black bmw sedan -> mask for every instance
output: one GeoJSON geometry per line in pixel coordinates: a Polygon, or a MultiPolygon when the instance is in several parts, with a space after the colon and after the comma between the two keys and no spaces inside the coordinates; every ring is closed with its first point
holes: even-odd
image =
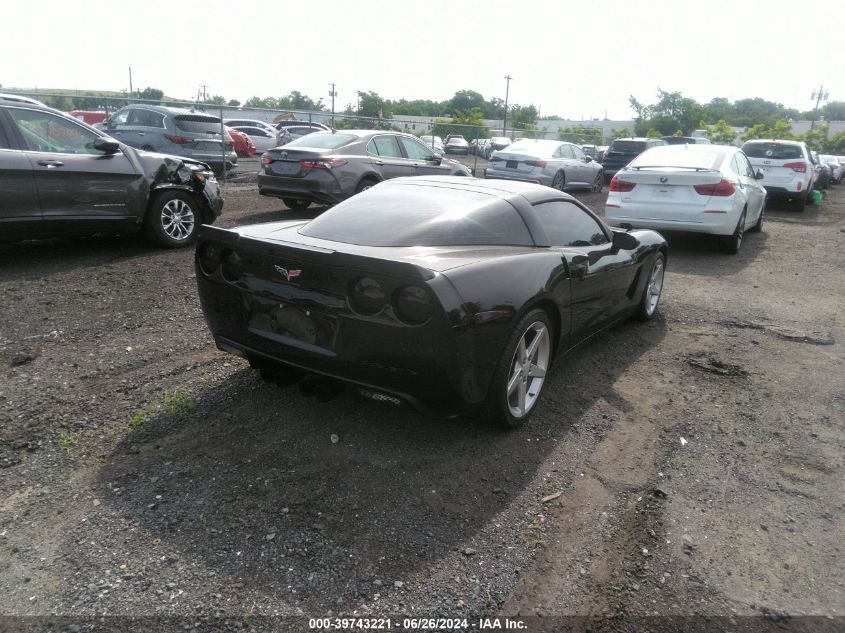
{"type": "Polygon", "coordinates": [[[164,247],[180,247],[194,242],[201,224],[213,222],[221,213],[223,202],[215,176],[206,164],[186,158],[137,150],[113,139],[80,121],[31,99],[14,95],[0,95],[0,239],[6,241],[63,235],[105,232],[142,232],[164,247]]]}
{"type": "Polygon", "coordinates": [[[340,204],[311,221],[276,222],[227,230],[204,226],[197,248],[196,262],[199,293],[205,317],[219,349],[244,357],[269,380],[286,385],[304,379],[325,395],[334,383],[352,385],[363,395],[381,400],[402,401],[440,412],[478,412],[508,427],[520,425],[534,410],[554,358],[615,323],[631,316],[646,320],[654,316],[662,291],[668,245],[658,233],[648,230],[626,231],[609,227],[576,199],[558,190],[527,183],[451,177],[416,177],[386,181],[340,204]]]}

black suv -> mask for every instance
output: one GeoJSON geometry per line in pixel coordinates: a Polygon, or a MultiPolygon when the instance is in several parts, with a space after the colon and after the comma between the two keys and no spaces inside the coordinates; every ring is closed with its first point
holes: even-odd
{"type": "Polygon", "coordinates": [[[132,148],[72,117],[32,99],[0,94],[0,236],[2,240],[28,239],[55,235],[145,231],[155,242],[167,247],[187,246],[196,238],[200,224],[213,222],[221,213],[223,203],[216,180],[208,165],[188,158],[152,153],[132,148]]]}
{"type": "Polygon", "coordinates": [[[604,170],[605,178],[608,179],[647,149],[661,145],[667,145],[666,141],[662,139],[644,138],[626,138],[614,140],[606,151],[603,158],[602,163],[604,170]]]}

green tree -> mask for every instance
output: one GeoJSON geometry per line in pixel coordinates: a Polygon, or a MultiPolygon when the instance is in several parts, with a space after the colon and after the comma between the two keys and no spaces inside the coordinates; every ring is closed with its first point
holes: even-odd
{"type": "Polygon", "coordinates": [[[388,105],[383,98],[376,93],[371,91],[368,92],[358,91],[359,107],[359,114],[364,117],[381,118],[389,118],[391,115],[388,105]]]}
{"type": "Polygon", "coordinates": [[[437,119],[435,123],[433,135],[444,137],[449,134],[460,134],[469,141],[476,138],[488,138],[491,132],[484,122],[483,114],[480,108],[473,108],[468,110],[459,110],[455,112],[452,119],[437,119]]]}
{"type": "Polygon", "coordinates": [[[701,127],[707,131],[708,137],[712,143],[722,145],[734,145],[736,140],[736,133],[727,123],[724,119],[719,119],[714,125],[710,126],[702,121],[701,127]]]}
{"type": "Polygon", "coordinates": [[[229,100],[227,105],[231,107],[237,107],[241,105],[240,101],[236,99],[233,99],[229,100]]]}
{"type": "Polygon", "coordinates": [[[205,102],[205,103],[217,105],[225,105],[226,101],[224,97],[220,95],[214,95],[205,102]]]}
{"type": "Polygon", "coordinates": [[[655,129],[663,135],[673,135],[678,129],[685,135],[691,134],[703,117],[703,107],[693,99],[684,97],[680,92],[667,92],[658,88],[658,102],[651,105],[644,105],[633,96],[629,96],[629,103],[636,113],[635,122],[635,133],[640,134],[648,134],[650,130],[655,129]]]}
{"type": "Polygon", "coordinates": [[[601,128],[595,128],[583,126],[573,126],[559,127],[559,136],[560,140],[581,144],[601,144],[602,138],[602,132],[601,128]]]}
{"type": "Polygon", "coordinates": [[[614,138],[627,138],[632,136],[631,130],[627,128],[611,128],[611,136],[614,138]]]}
{"type": "Polygon", "coordinates": [[[482,112],[485,101],[483,96],[478,92],[471,90],[458,90],[449,102],[449,107],[453,115],[458,110],[463,111],[477,109],[482,112]]]}
{"type": "Polygon", "coordinates": [[[781,119],[776,121],[770,126],[764,123],[758,123],[749,128],[742,138],[743,141],[755,139],[773,139],[794,140],[796,137],[792,134],[790,123],[781,119]]]}
{"type": "Polygon", "coordinates": [[[148,87],[138,93],[138,98],[145,102],[154,103],[160,103],[164,95],[164,91],[154,88],[148,87]]]}
{"type": "Polygon", "coordinates": [[[524,106],[515,105],[510,108],[510,113],[508,119],[509,129],[528,131],[533,131],[535,128],[535,124],[538,114],[538,110],[534,105],[524,106]]]}

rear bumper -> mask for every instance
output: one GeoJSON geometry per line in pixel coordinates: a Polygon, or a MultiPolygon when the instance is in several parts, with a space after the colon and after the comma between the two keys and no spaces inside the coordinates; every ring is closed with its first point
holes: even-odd
{"type": "Polygon", "coordinates": [[[719,235],[732,235],[736,229],[739,221],[739,214],[731,211],[723,213],[700,213],[700,221],[694,221],[690,219],[679,219],[653,218],[648,209],[605,207],[605,215],[608,223],[612,225],[629,224],[633,227],[661,231],[674,231],[689,232],[719,235]]]}
{"type": "Polygon", "coordinates": [[[487,167],[484,172],[484,177],[491,179],[501,179],[540,184],[551,186],[553,176],[547,176],[541,173],[537,174],[520,174],[512,170],[505,170],[487,167]]]}
{"type": "Polygon", "coordinates": [[[268,299],[252,295],[232,284],[211,281],[197,265],[196,270],[200,301],[208,325],[218,349],[244,357],[250,356],[283,364],[311,373],[336,379],[355,386],[392,395],[419,409],[442,415],[466,412],[474,407],[461,396],[461,379],[466,380],[467,370],[463,365],[471,355],[458,353],[462,344],[453,337],[445,314],[410,332],[407,327],[394,327],[362,318],[345,318],[343,311],[312,316],[320,332],[332,321],[334,330],[328,338],[318,334],[317,341],[332,340],[331,346],[309,344],[283,333],[266,330],[250,313],[254,301],[267,303],[268,299]]]}
{"type": "Polygon", "coordinates": [[[318,180],[307,178],[289,178],[264,174],[259,174],[257,178],[259,193],[264,196],[302,200],[318,203],[334,204],[350,196],[353,192],[344,192],[337,182],[318,180]]]}
{"type": "Polygon", "coordinates": [[[798,191],[794,184],[790,187],[765,185],[764,186],[769,197],[793,197],[807,195],[807,192],[811,190],[811,188],[804,188],[802,184],[802,191],[798,191]]]}

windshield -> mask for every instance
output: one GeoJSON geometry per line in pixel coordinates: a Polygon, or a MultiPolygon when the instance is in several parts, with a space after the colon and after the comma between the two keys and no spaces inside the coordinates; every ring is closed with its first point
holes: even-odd
{"type": "Polygon", "coordinates": [[[797,145],[789,144],[766,142],[750,142],[743,145],[742,149],[749,158],[792,159],[804,158],[801,146],[797,145]]]}
{"type": "Polygon", "coordinates": [[[335,149],[348,144],[358,139],[357,135],[326,132],[314,132],[301,137],[291,142],[284,146],[285,149],[303,147],[321,149],[335,149]]]}
{"type": "Polygon", "coordinates": [[[629,167],[634,169],[661,168],[679,168],[709,170],[716,170],[724,160],[725,152],[708,148],[707,150],[700,149],[696,146],[669,145],[652,148],[644,152],[631,162],[629,167]]]}
{"type": "Polygon", "coordinates": [[[533,242],[521,217],[512,206],[488,194],[437,187],[399,185],[374,187],[343,202],[324,213],[299,230],[306,236],[359,245],[387,247],[478,245],[507,245],[532,246],[533,242]]]}
{"type": "Polygon", "coordinates": [[[618,140],[612,142],[609,151],[612,151],[624,153],[639,153],[645,150],[646,144],[644,141],[634,141],[618,140]]]}

